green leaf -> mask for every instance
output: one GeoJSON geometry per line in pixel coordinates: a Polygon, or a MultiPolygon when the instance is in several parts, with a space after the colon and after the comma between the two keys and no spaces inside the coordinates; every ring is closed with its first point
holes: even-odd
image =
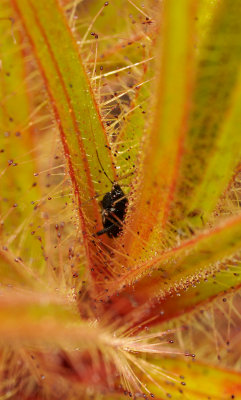
{"type": "Polygon", "coordinates": [[[209,32],[201,44],[197,69],[195,89],[193,100],[193,108],[190,119],[189,128],[185,145],[185,152],[180,171],[179,191],[176,200],[180,209],[173,211],[177,218],[196,215],[198,217],[190,219],[192,224],[202,225],[202,218],[207,219],[217,204],[220,196],[225,189],[241,156],[239,127],[240,101],[241,29],[238,15],[241,4],[239,0],[235,2],[228,0],[217,3],[216,10],[209,32]]]}
{"type": "Polygon", "coordinates": [[[205,220],[215,208],[220,197],[232,176],[234,171],[240,160],[241,153],[240,146],[241,143],[239,127],[241,123],[241,69],[231,96],[230,104],[225,113],[224,119],[220,128],[218,137],[216,141],[215,150],[212,155],[207,166],[201,182],[193,197],[191,205],[191,209],[195,209],[199,210],[205,220]]]}
{"type": "MultiPolygon", "coordinates": [[[[136,93],[129,110],[127,114],[125,115],[123,125],[118,135],[117,145],[114,142],[113,148],[117,155],[117,163],[124,172],[131,163],[132,170],[136,168],[138,164],[138,158],[140,154],[143,136],[147,126],[148,104],[150,99],[152,78],[153,69],[151,68],[153,61],[149,61],[145,67],[148,70],[143,73],[143,78],[140,84],[134,86],[136,93]]],[[[134,176],[130,175],[129,180],[131,182],[134,176]]]]}
{"type": "MultiPolygon", "coordinates": [[[[33,258],[37,261],[34,266],[40,270],[43,263],[40,246],[35,237],[30,234],[35,227],[42,223],[38,213],[33,211],[32,201],[41,197],[41,187],[35,183],[34,172],[36,172],[36,164],[33,150],[35,137],[34,128],[31,124],[31,117],[32,107],[29,94],[26,74],[27,70],[25,50],[21,44],[22,35],[13,19],[14,11],[10,4],[1,1],[0,8],[0,57],[1,61],[0,76],[0,158],[1,180],[1,203],[0,207],[1,215],[1,246],[10,246],[17,254],[25,259],[33,258]]],[[[44,237],[43,231],[39,228],[39,233],[44,237]]]]}

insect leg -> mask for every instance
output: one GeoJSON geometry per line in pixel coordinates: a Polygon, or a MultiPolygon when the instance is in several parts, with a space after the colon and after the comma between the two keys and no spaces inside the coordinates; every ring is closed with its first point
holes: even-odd
{"type": "Polygon", "coordinates": [[[100,236],[112,230],[115,225],[116,224],[113,224],[108,227],[103,229],[92,235],[94,237],[100,236]]]}
{"type": "Polygon", "coordinates": [[[116,218],[116,215],[111,213],[113,218],[107,217],[107,218],[110,222],[114,222],[111,225],[103,229],[92,235],[94,237],[100,236],[104,234],[110,232],[108,231],[112,231],[115,226],[119,226],[119,227],[123,225],[122,220],[121,222],[117,216],[116,218]]]}
{"type": "Polygon", "coordinates": [[[113,205],[117,205],[116,204],[124,199],[127,199],[126,195],[123,195],[122,197],[118,199],[113,202],[113,205]]]}

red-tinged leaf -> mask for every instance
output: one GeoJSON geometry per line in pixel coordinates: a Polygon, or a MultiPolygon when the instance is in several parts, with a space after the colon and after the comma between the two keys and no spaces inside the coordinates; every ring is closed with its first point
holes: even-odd
{"type": "MultiPolygon", "coordinates": [[[[135,314],[139,313],[140,319],[137,321],[146,325],[156,325],[165,321],[171,321],[172,319],[180,316],[187,317],[188,313],[200,309],[197,307],[205,307],[216,299],[220,298],[225,299],[230,294],[237,292],[241,286],[241,270],[239,261],[231,261],[220,265],[219,269],[212,274],[211,275],[208,271],[206,277],[201,273],[196,275],[196,280],[186,281],[176,285],[174,293],[166,294],[165,299],[154,298],[148,302],[149,298],[149,293],[145,292],[145,288],[149,285],[155,285],[155,278],[152,280],[145,278],[142,282],[139,292],[141,292],[143,297],[146,296],[148,303],[135,310],[135,314]],[[147,315],[148,317],[149,323],[147,322],[147,315]]],[[[140,295],[135,295],[136,301],[141,303],[143,300],[140,295]]]]}
{"type": "Polygon", "coordinates": [[[162,27],[156,51],[157,56],[156,69],[157,77],[154,85],[155,91],[154,109],[151,119],[151,124],[147,133],[147,140],[143,150],[145,155],[140,168],[138,181],[132,206],[132,213],[127,224],[125,236],[123,240],[127,253],[131,253],[133,258],[139,257],[144,245],[146,250],[155,244],[157,239],[160,247],[160,228],[165,225],[169,213],[169,209],[178,174],[179,165],[183,149],[182,146],[186,131],[192,85],[194,49],[193,45],[194,35],[194,14],[195,10],[194,2],[187,0],[181,3],[172,1],[163,1],[162,27]]]}
{"type": "MultiPolygon", "coordinates": [[[[241,398],[241,374],[235,371],[222,369],[215,366],[201,363],[197,360],[186,362],[182,360],[174,359],[164,359],[156,362],[156,364],[170,373],[177,377],[181,376],[183,379],[183,385],[176,385],[174,382],[173,385],[166,385],[165,388],[166,393],[170,393],[172,399],[179,400],[186,398],[189,400],[204,400],[208,399],[213,400],[233,400],[231,399],[240,400],[241,398]]],[[[158,390],[158,388],[153,386],[152,388],[156,398],[166,398],[162,391],[158,390]]]]}
{"type": "Polygon", "coordinates": [[[81,224],[87,256],[92,266],[95,249],[91,252],[93,245],[88,235],[95,232],[100,226],[100,212],[95,193],[105,193],[108,181],[100,167],[97,155],[97,150],[102,164],[112,181],[115,175],[114,169],[107,168],[111,165],[110,152],[107,146],[107,139],[101,123],[89,82],[81,61],[77,46],[68,27],[63,13],[56,0],[52,0],[43,3],[30,0],[12,0],[20,20],[29,39],[37,61],[53,108],[56,121],[58,125],[63,146],[75,195],[77,200],[78,212],[81,224]]]}
{"type": "MultiPolygon", "coordinates": [[[[140,265],[134,270],[130,270],[122,274],[121,278],[110,283],[108,295],[115,294],[115,290],[124,292],[116,298],[114,295],[112,308],[122,313],[125,312],[128,303],[128,314],[132,308],[134,313],[141,320],[155,317],[157,321],[170,318],[188,310],[201,302],[210,300],[215,296],[223,292],[224,288],[223,284],[225,281],[226,289],[230,289],[234,285],[238,288],[241,282],[239,276],[230,274],[226,274],[225,269],[226,263],[222,265],[222,261],[231,256],[240,249],[241,231],[241,217],[237,216],[224,220],[222,224],[213,229],[204,232],[190,240],[183,243],[178,247],[165,252],[161,255],[140,265]],[[218,285],[209,285],[201,284],[200,290],[192,290],[192,285],[196,285],[199,281],[216,272],[219,272],[218,285]],[[166,310],[166,314],[159,316],[158,309],[166,310]],[[138,314],[135,308],[139,305],[138,314]],[[176,308],[171,308],[176,304],[176,308]],[[222,268],[224,271],[222,276],[222,268]],[[180,294],[182,298],[180,301],[180,294]]],[[[133,317],[135,321],[137,317],[133,317]]]]}

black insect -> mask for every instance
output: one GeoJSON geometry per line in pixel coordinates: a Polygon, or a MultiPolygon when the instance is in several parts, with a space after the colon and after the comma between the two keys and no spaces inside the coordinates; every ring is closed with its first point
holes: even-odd
{"type": "Polygon", "coordinates": [[[107,192],[104,196],[101,202],[102,210],[102,222],[104,228],[96,233],[97,237],[105,233],[110,237],[117,237],[122,230],[122,224],[124,220],[126,212],[126,209],[128,202],[127,198],[119,184],[114,183],[110,192],[107,192]]]}
{"type": "Polygon", "coordinates": [[[112,181],[108,176],[104,170],[99,158],[98,153],[97,155],[101,168],[108,179],[112,184],[112,188],[111,191],[106,193],[100,203],[102,208],[102,217],[103,229],[97,232],[94,236],[99,236],[106,233],[110,237],[117,237],[120,232],[122,231],[124,218],[125,218],[127,203],[128,205],[128,200],[125,194],[118,183],[112,181]]]}

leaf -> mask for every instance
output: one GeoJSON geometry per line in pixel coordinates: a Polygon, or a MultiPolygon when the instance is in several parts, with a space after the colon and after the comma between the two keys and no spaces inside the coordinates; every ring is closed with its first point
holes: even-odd
{"type": "MultiPolygon", "coordinates": [[[[184,383],[182,386],[170,385],[166,385],[165,389],[167,393],[170,393],[175,400],[183,399],[184,395],[189,400],[200,400],[209,398],[211,400],[229,400],[233,399],[237,400],[241,399],[241,387],[240,382],[241,374],[235,371],[222,369],[212,365],[203,364],[197,360],[193,360],[192,362],[185,362],[184,360],[172,359],[167,358],[156,362],[156,364],[162,368],[165,368],[171,374],[175,374],[178,378],[181,374],[184,383]]],[[[153,391],[155,391],[156,396],[164,397],[162,392],[155,387],[151,387],[153,391]]]]}
{"type": "Polygon", "coordinates": [[[27,281],[28,281],[25,270],[23,270],[21,264],[15,262],[5,255],[3,251],[0,251],[0,270],[1,282],[7,284],[15,284],[15,285],[20,283],[22,284],[27,281]]]}
{"type": "MultiPolygon", "coordinates": [[[[117,162],[120,167],[121,165],[121,170],[126,171],[130,163],[134,170],[138,165],[138,159],[141,147],[143,136],[147,126],[148,104],[150,96],[152,76],[151,75],[153,71],[149,64],[151,61],[146,65],[144,65],[145,70],[143,74],[143,79],[139,84],[134,86],[136,93],[133,101],[132,101],[130,109],[125,116],[122,128],[118,136],[117,144],[113,146],[117,154],[117,162]]],[[[130,183],[134,177],[130,174],[129,181],[130,183]]],[[[150,60],[153,57],[149,57],[150,60]]]]}
{"type": "Polygon", "coordinates": [[[184,139],[190,102],[190,93],[192,89],[193,59],[194,53],[192,45],[194,36],[193,16],[195,8],[192,1],[186,0],[182,3],[171,1],[163,1],[162,30],[159,34],[159,40],[156,49],[157,59],[155,68],[157,77],[154,85],[155,93],[151,122],[147,134],[147,139],[143,149],[144,156],[138,174],[138,181],[133,201],[132,214],[127,225],[124,241],[126,253],[131,253],[133,258],[139,257],[145,243],[146,252],[155,242],[155,236],[160,234],[160,226],[165,225],[169,212],[169,205],[171,201],[176,183],[181,155],[183,150],[182,145],[184,139]],[[176,70],[178,64],[178,75],[176,70]]]}
{"type": "Polygon", "coordinates": [[[219,6],[219,0],[209,1],[211,0],[201,0],[198,5],[196,21],[197,33],[198,48],[201,48],[208,34],[212,23],[217,11],[217,7],[219,6]]]}
{"type": "Polygon", "coordinates": [[[136,316],[139,315],[136,319],[142,320],[144,315],[145,319],[154,317],[155,322],[165,319],[173,318],[174,316],[192,309],[203,300],[209,301],[225,290],[231,289],[233,285],[238,288],[240,285],[240,275],[226,274],[226,263],[221,262],[232,256],[240,249],[241,221],[241,217],[237,216],[224,220],[219,226],[204,232],[190,240],[183,242],[180,246],[165,252],[161,255],[145,262],[133,269],[122,274],[121,278],[109,284],[108,296],[112,295],[111,299],[113,303],[112,307],[121,310],[126,310],[127,304],[126,299],[133,299],[128,306],[128,314],[132,308],[136,316]],[[192,289],[192,286],[198,283],[209,276],[217,273],[217,285],[202,283],[198,289],[192,289]],[[116,300],[114,293],[120,291],[118,300],[116,300]],[[159,315],[158,310],[165,311],[159,315]],[[138,315],[136,309],[138,304],[139,310],[138,315]],[[145,312],[148,308],[148,314],[145,312]]]}
{"type": "Polygon", "coordinates": [[[185,144],[185,152],[180,171],[179,191],[176,197],[179,209],[174,211],[174,218],[181,219],[190,215],[192,224],[201,226],[202,218],[208,219],[218,202],[220,196],[226,187],[240,158],[240,142],[238,125],[239,121],[240,96],[241,30],[238,15],[240,7],[239,1],[233,2],[229,0],[217,3],[215,16],[205,40],[201,44],[193,102],[193,107],[190,119],[189,128],[185,144]],[[195,213],[196,217],[192,218],[195,213]]]}
{"type": "Polygon", "coordinates": [[[230,103],[229,109],[226,110],[226,114],[224,118],[222,126],[220,129],[219,136],[216,141],[216,151],[213,153],[199,187],[194,196],[191,208],[200,210],[203,218],[207,219],[208,217],[215,208],[220,197],[232,176],[233,172],[238,164],[241,155],[240,146],[240,133],[238,127],[240,126],[241,102],[241,70],[236,84],[233,90],[233,94],[230,103]]]}
{"type": "MultiPolygon", "coordinates": [[[[31,234],[34,228],[34,224],[38,225],[42,223],[38,214],[34,212],[31,202],[37,198],[41,198],[41,187],[35,183],[34,173],[36,169],[33,150],[35,137],[34,128],[31,124],[31,117],[32,107],[28,91],[26,57],[24,47],[16,43],[22,41],[22,36],[13,19],[14,11],[10,5],[5,2],[0,3],[0,46],[1,50],[0,89],[0,127],[1,131],[0,140],[0,151],[1,209],[1,246],[9,246],[26,260],[32,257],[39,261],[33,266],[40,270],[43,263],[40,246],[36,239],[31,234]]],[[[39,233],[44,237],[43,231],[39,228],[39,233]]]]}
{"type": "MultiPolygon", "coordinates": [[[[100,214],[96,199],[96,193],[105,193],[107,181],[106,177],[101,178],[102,173],[96,153],[97,149],[103,166],[110,178],[114,180],[115,172],[107,167],[112,164],[106,136],[102,126],[88,78],[84,70],[77,46],[68,27],[62,11],[55,0],[51,0],[46,3],[37,3],[30,0],[13,0],[12,2],[18,13],[31,43],[36,58],[53,108],[56,121],[58,125],[65,155],[68,163],[69,171],[78,205],[78,211],[84,236],[97,230],[93,221],[97,221],[100,227],[100,214]]],[[[89,243],[85,241],[88,250],[89,243]]]]}

